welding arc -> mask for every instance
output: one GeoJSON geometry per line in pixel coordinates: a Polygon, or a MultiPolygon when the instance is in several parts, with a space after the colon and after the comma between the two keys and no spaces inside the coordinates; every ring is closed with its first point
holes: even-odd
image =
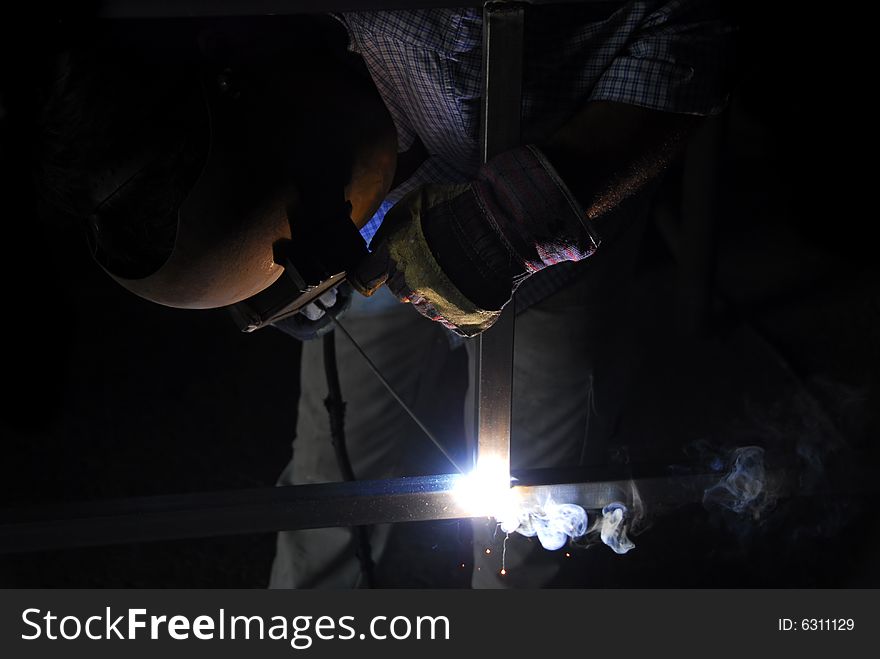
{"type": "Polygon", "coordinates": [[[464,474],[463,470],[455,461],[442,444],[418,418],[410,408],[397,393],[391,385],[384,377],[366,353],[348,331],[342,324],[339,319],[332,314],[327,312],[337,327],[349,340],[364,359],[369,367],[386,389],[437,448],[441,452],[457,471],[464,474]]]}

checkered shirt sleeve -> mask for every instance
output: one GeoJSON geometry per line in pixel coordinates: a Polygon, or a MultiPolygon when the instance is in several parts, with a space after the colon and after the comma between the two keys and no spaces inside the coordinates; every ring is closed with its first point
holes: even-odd
{"type": "MultiPolygon", "coordinates": [[[[639,1],[608,7],[608,2],[529,7],[526,19],[523,96],[523,143],[539,143],[560,127],[587,101],[615,101],[668,112],[705,115],[719,112],[725,105],[731,29],[720,17],[719,2],[697,0],[639,1]]],[[[395,123],[402,152],[419,136],[430,156],[408,181],[395,188],[361,232],[369,241],[389,208],[407,193],[426,183],[460,183],[472,180],[479,167],[479,113],[482,88],[481,70],[482,14],[480,9],[434,9],[347,13],[338,16],[349,31],[352,49],[361,55],[395,123]]],[[[519,312],[564,286],[578,272],[576,263],[562,263],[530,277],[517,292],[517,308],[519,312]]]]}

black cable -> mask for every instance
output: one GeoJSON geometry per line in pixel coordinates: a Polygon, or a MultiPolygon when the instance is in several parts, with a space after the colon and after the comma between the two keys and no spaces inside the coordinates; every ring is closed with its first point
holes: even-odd
{"type": "MultiPolygon", "coordinates": [[[[346,404],[342,397],[337,364],[335,342],[335,332],[332,331],[323,336],[323,359],[328,388],[328,394],[324,401],[329,417],[331,440],[342,476],[345,481],[352,481],[356,480],[347,449],[345,434],[345,412],[346,404]]],[[[359,561],[364,584],[368,588],[373,588],[375,584],[374,569],[371,546],[369,538],[371,526],[357,526],[353,528],[356,540],[356,555],[359,561]]]]}

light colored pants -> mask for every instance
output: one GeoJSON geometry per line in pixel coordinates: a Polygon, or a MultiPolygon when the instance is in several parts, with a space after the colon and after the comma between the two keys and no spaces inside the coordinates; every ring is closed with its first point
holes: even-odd
{"type": "MultiPolygon", "coordinates": [[[[451,349],[442,327],[423,318],[410,308],[398,302],[384,288],[369,300],[356,295],[342,321],[394,389],[422,419],[443,411],[437,388],[451,349]]],[[[384,388],[346,337],[337,334],[336,341],[341,390],[346,404],[346,438],[353,470],[358,479],[380,479],[420,473],[417,457],[423,454],[429,441],[384,388]]],[[[352,532],[348,527],[280,532],[269,587],[283,588],[300,587],[352,588],[358,586],[360,574],[352,532]]],[[[292,458],[279,479],[279,484],[300,484],[338,481],[342,479],[331,442],[328,415],[323,402],[328,390],[323,367],[322,340],[304,342],[301,367],[301,393],[292,458]]],[[[381,561],[389,530],[388,524],[373,527],[370,541],[375,562],[381,561]]],[[[453,470],[448,466],[441,470],[447,473],[453,470]]]]}
{"type": "MultiPolygon", "coordinates": [[[[641,231],[628,231],[626,239],[578,267],[583,271],[570,285],[517,316],[515,338],[513,419],[511,445],[511,469],[575,466],[604,461],[605,443],[612,432],[620,390],[625,384],[619,362],[611,359],[629,339],[625,291],[641,231]],[[594,378],[603,386],[593,387],[594,378]]],[[[471,404],[470,391],[465,397],[469,369],[461,349],[453,351],[442,327],[421,317],[407,305],[400,304],[385,289],[369,300],[356,295],[343,323],[406,402],[450,446],[462,451],[464,434],[462,404],[471,404]]],[[[345,336],[336,337],[342,393],[346,403],[346,435],[353,469],[358,479],[379,479],[426,473],[447,473],[453,470],[383,387],[345,336]]],[[[355,556],[354,534],[346,528],[280,532],[270,582],[273,588],[311,587],[350,588],[359,586],[360,568],[355,556]]],[[[330,440],[329,420],[323,403],[327,390],[323,367],[321,339],[303,345],[301,377],[302,389],[293,455],[278,484],[301,484],[342,480],[330,440]]],[[[534,540],[513,533],[506,543],[507,576],[500,576],[503,535],[486,519],[473,522],[474,587],[538,587],[550,583],[564,557],[564,550],[548,553],[534,540]]],[[[371,542],[374,561],[380,563],[389,537],[389,525],[373,527],[371,542]]],[[[411,554],[417,564],[431,557],[411,554]]]]}

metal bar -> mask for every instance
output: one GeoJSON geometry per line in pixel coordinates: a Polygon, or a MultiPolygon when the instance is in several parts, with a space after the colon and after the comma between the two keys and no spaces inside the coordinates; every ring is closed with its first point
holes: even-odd
{"type": "MultiPolygon", "coordinates": [[[[481,122],[481,155],[484,163],[502,151],[519,146],[521,131],[522,68],[525,6],[521,3],[507,2],[490,2],[485,5],[483,20],[483,71],[484,81],[481,122]]],[[[477,439],[476,469],[501,481],[509,482],[515,312],[515,302],[511,300],[493,327],[477,337],[473,358],[474,377],[475,435],[477,439]]]]}
{"type": "MultiPolygon", "coordinates": [[[[186,538],[192,538],[339,526],[465,518],[471,515],[456,493],[459,473],[388,480],[329,483],[228,491],[36,506],[0,512],[0,553],[20,552],[186,538]]],[[[719,475],[694,476],[584,482],[556,482],[577,475],[546,470],[519,473],[519,484],[511,489],[524,505],[545,503],[548,499],[576,503],[588,509],[599,509],[615,500],[630,504],[634,486],[653,507],[701,500],[703,489],[718,481],[719,475]]]]}
{"type": "Polygon", "coordinates": [[[151,497],[38,507],[15,512],[4,512],[0,526],[0,552],[31,551],[63,547],[76,547],[182,538],[191,538],[312,528],[367,525],[389,522],[446,519],[467,516],[450,495],[451,475],[442,475],[381,481],[360,481],[151,497]]]}
{"type": "MultiPolygon", "coordinates": [[[[102,0],[97,13],[101,18],[167,18],[176,17],[281,15],[336,12],[441,8],[478,8],[484,5],[485,0],[102,0]]],[[[591,4],[618,5],[623,3],[606,0],[531,0],[530,4],[591,4]]]]}
{"type": "Polygon", "coordinates": [[[509,474],[512,401],[513,358],[515,323],[514,301],[511,301],[494,326],[476,338],[472,359],[474,391],[476,452],[476,468],[484,473],[493,472],[501,480],[508,480],[509,474]]]}
{"type": "Polygon", "coordinates": [[[518,146],[520,141],[522,82],[523,71],[524,3],[502,1],[485,3],[483,17],[483,96],[481,102],[481,155],[483,162],[504,151],[518,146]]]}
{"type": "Polygon", "coordinates": [[[700,474],[687,476],[629,479],[548,485],[515,486],[512,488],[519,500],[527,504],[542,505],[552,496],[553,501],[577,504],[588,510],[599,510],[611,503],[620,502],[632,507],[636,499],[649,505],[652,513],[669,508],[702,501],[704,491],[721,480],[719,474],[700,474]]]}

